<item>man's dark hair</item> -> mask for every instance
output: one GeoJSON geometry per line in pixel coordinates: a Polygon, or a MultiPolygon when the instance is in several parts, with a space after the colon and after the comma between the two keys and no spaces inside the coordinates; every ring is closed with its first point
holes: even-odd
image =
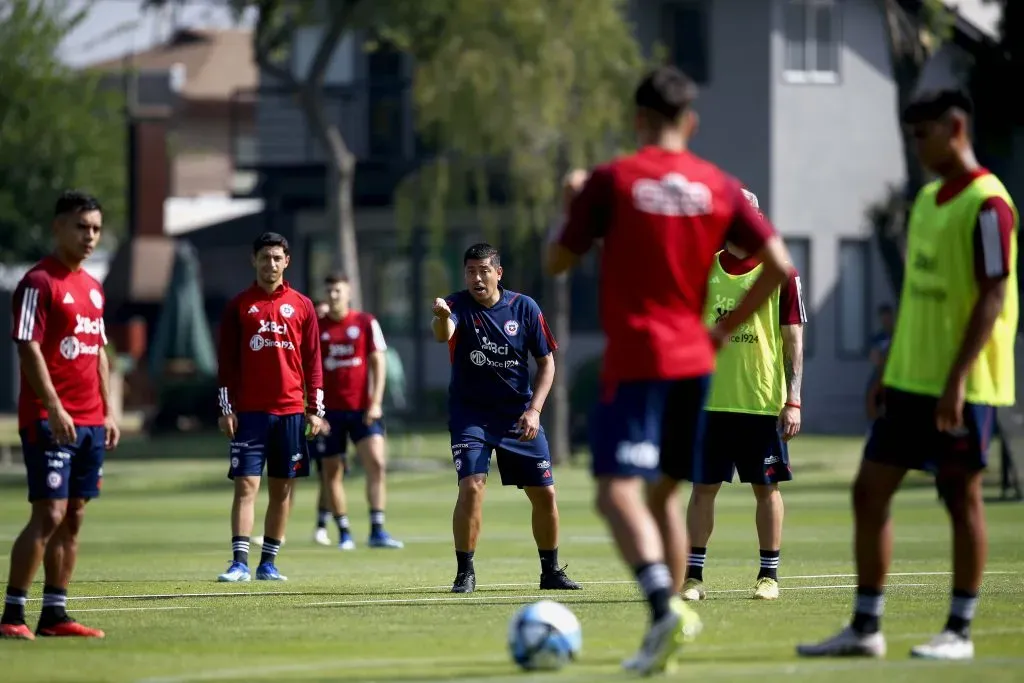
{"type": "Polygon", "coordinates": [[[668,122],[676,122],[698,97],[698,88],[692,79],[679,69],[673,66],[661,66],[648,73],[640,83],[635,92],[635,103],[638,108],[658,114],[668,122]]]}
{"type": "Polygon", "coordinates": [[[953,109],[959,110],[968,116],[973,115],[974,111],[973,101],[966,91],[956,88],[949,88],[945,89],[923,91],[915,95],[902,113],[901,120],[906,125],[912,125],[937,120],[953,109]]]}
{"type": "Polygon", "coordinates": [[[254,240],[252,247],[252,252],[255,256],[263,247],[281,247],[286,255],[290,255],[288,240],[282,235],[275,232],[264,232],[254,240]]]}
{"type": "Polygon", "coordinates": [[[332,285],[340,283],[349,283],[350,281],[347,275],[343,273],[339,272],[332,272],[325,277],[324,282],[327,285],[332,285]]]}
{"type": "Polygon", "coordinates": [[[73,213],[75,214],[87,211],[102,211],[102,207],[100,203],[94,196],[79,190],[64,190],[55,202],[54,213],[55,217],[73,213]]]}
{"type": "Polygon", "coordinates": [[[500,266],[500,254],[498,249],[487,243],[479,243],[471,246],[467,249],[464,255],[464,265],[471,260],[489,260],[494,267],[500,266]]]}

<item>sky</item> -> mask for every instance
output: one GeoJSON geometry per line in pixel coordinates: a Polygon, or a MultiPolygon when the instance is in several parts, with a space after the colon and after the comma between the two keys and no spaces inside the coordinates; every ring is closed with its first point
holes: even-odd
{"type": "MultiPolygon", "coordinates": [[[[87,18],[66,38],[61,48],[60,58],[68,64],[76,67],[121,56],[132,51],[142,51],[165,40],[169,36],[171,23],[168,13],[141,12],[142,0],[69,0],[69,6],[74,12],[91,5],[87,18]]],[[[178,15],[178,23],[185,27],[228,28],[236,25],[230,13],[209,0],[187,0],[178,15]]],[[[251,26],[253,17],[249,16],[242,24],[251,26]]]]}

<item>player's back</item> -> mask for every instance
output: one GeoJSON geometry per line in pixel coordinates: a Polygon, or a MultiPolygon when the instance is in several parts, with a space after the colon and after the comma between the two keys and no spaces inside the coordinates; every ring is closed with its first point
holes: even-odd
{"type": "Polygon", "coordinates": [[[651,146],[594,170],[595,180],[601,173],[610,202],[610,219],[605,230],[601,274],[602,324],[609,340],[605,361],[606,375],[620,380],[693,377],[713,371],[715,354],[702,318],[709,272],[716,252],[721,249],[744,205],[740,183],[710,163],[688,152],[674,152],[651,146]]]}

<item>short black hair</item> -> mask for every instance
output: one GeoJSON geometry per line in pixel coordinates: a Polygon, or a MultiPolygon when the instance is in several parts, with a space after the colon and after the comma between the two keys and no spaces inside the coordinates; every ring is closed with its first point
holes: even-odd
{"type": "Polygon", "coordinates": [[[254,240],[252,247],[252,252],[255,256],[263,247],[281,247],[286,255],[290,254],[288,240],[282,235],[275,232],[264,232],[254,240]]]}
{"type": "Polygon", "coordinates": [[[341,272],[333,272],[324,277],[324,283],[327,285],[332,285],[340,283],[349,283],[350,281],[348,276],[341,272]]]}
{"type": "Polygon", "coordinates": [[[469,260],[490,260],[493,266],[497,267],[500,266],[500,254],[498,249],[487,243],[478,243],[469,247],[465,252],[463,261],[465,266],[469,260]]]}
{"type": "Polygon", "coordinates": [[[54,217],[72,213],[79,213],[87,211],[102,211],[102,207],[100,203],[94,196],[82,191],[69,189],[62,192],[54,204],[54,217]]]}
{"type": "Polygon", "coordinates": [[[641,81],[635,92],[634,100],[637,107],[657,114],[670,122],[677,121],[697,99],[698,89],[694,81],[681,70],[673,66],[660,66],[647,74],[641,81]]]}
{"type": "Polygon", "coordinates": [[[923,91],[915,95],[902,113],[901,120],[906,125],[912,125],[937,120],[953,109],[958,109],[970,117],[974,112],[974,105],[969,93],[956,87],[943,89],[923,91]]]}

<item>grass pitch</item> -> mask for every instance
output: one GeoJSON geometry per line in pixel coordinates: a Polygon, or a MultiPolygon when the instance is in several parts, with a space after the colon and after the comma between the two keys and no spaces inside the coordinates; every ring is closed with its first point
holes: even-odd
{"type": "MultiPolygon", "coordinates": [[[[586,589],[575,593],[538,592],[539,563],[529,529],[529,505],[521,492],[491,485],[486,504],[483,534],[476,561],[479,589],[470,596],[448,594],[455,570],[450,528],[456,478],[450,466],[392,473],[387,528],[408,545],[403,551],[366,549],[368,523],[360,478],[349,481],[350,514],[359,549],[345,553],[311,544],[315,485],[302,481],[287,540],[277,563],[288,583],[216,584],[230,557],[230,490],[224,458],[199,458],[224,452],[221,441],[184,440],[150,444],[129,441],[108,459],[103,497],[90,506],[68,608],[79,620],[107,630],[105,641],[0,642],[0,680],[7,682],[115,682],[180,683],[195,681],[599,681],[626,680],[618,661],[639,646],[646,608],[591,507],[592,485],[584,469],[556,470],[562,517],[561,559],[586,589]],[[506,654],[506,622],[519,605],[544,597],[564,601],[579,615],[584,628],[584,654],[575,665],[557,674],[533,676],[517,672],[506,654]]],[[[910,479],[896,502],[897,546],[884,623],[891,653],[885,661],[795,659],[794,644],[831,635],[848,617],[852,592],[849,484],[861,447],[856,441],[803,437],[792,447],[797,481],[784,488],[787,516],[781,570],[783,597],[775,604],[749,600],[758,563],[751,493],[737,484],[722,492],[705,575],[712,596],[698,606],[706,631],[684,654],[677,678],[693,680],[848,681],[1019,681],[1024,665],[1024,544],[1020,543],[1024,505],[995,503],[989,507],[991,558],[975,629],[977,660],[964,665],[910,661],[908,647],[929,638],[943,623],[948,603],[950,542],[945,514],[923,478],[910,479]]],[[[10,545],[27,514],[21,471],[0,472],[0,573],[6,574],[10,545]]],[[[426,435],[418,447],[444,461],[448,450],[442,436],[426,435]]],[[[28,615],[34,627],[42,586],[35,585],[28,615]]]]}

